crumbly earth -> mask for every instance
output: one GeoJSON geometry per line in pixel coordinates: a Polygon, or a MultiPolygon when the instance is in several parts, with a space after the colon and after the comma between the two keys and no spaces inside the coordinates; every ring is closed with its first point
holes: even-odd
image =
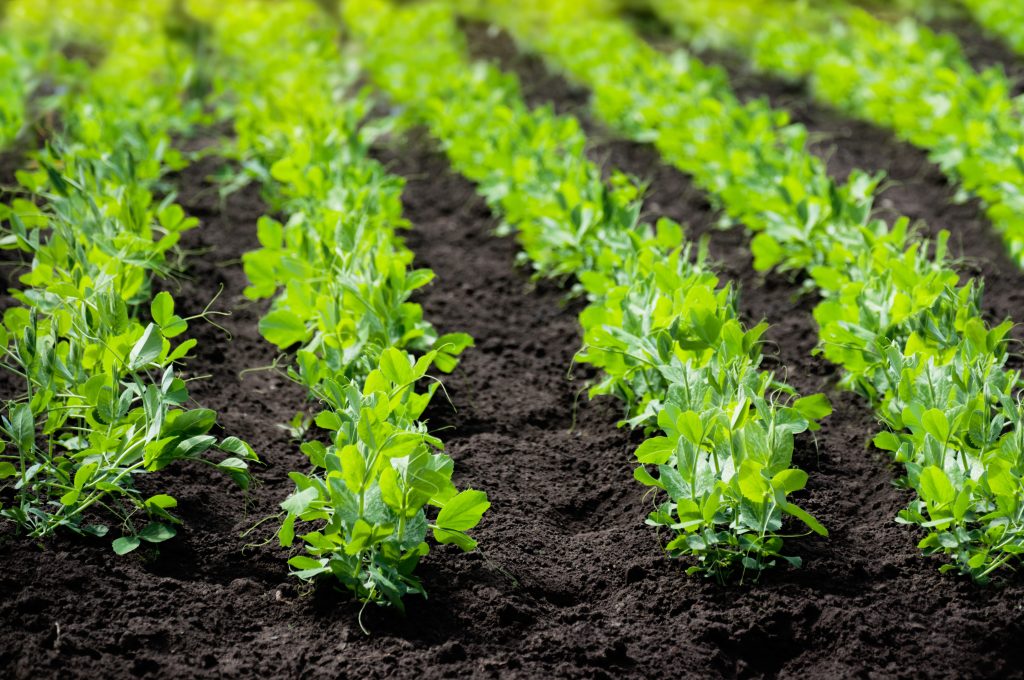
{"type": "MultiPolygon", "coordinates": [[[[307,465],[281,424],[308,406],[302,391],[276,371],[241,372],[275,363],[275,352],[255,331],[266,304],[246,301],[239,255],[257,246],[254,221],[269,209],[252,186],[220,201],[211,178],[217,163],[203,160],[173,179],[184,207],[204,221],[188,238],[187,278],[169,286],[186,312],[199,313],[222,287],[212,309],[232,312],[215,326],[196,322],[189,333],[200,341],[189,369],[195,401],[219,411],[224,431],[248,438],[265,461],[248,496],[203,468],[181,465],[139,481],[144,490],[177,496],[184,524],[175,540],[119,559],[104,541],[62,536],[41,546],[26,542],[7,527],[0,536],[0,669],[13,678],[78,677],[744,677],[1005,677],[1021,675],[1024,584],[1013,575],[985,589],[936,571],[942,561],[919,556],[916,533],[892,521],[910,496],[893,485],[899,471],[867,443],[877,426],[864,402],[836,390],[837,370],[813,353],[812,298],[800,295],[800,281],[754,273],[743,229],[719,230],[707,197],[645,146],[621,143],[587,118],[595,158],[650,181],[645,213],[685,221],[693,235],[708,235],[723,278],[738,282],[745,317],[772,321],[766,360],[802,392],[827,391],[837,409],[817,435],[798,438],[795,462],[811,476],[798,501],[830,527],[831,538],[795,537],[786,545],[804,560],[804,568],[772,570],[755,583],[722,585],[685,575],[685,563],[664,557],[656,534],[642,523],[652,501],[632,478],[632,451],[641,436],[615,427],[621,406],[581,395],[590,372],[569,368],[579,344],[578,301],[566,302],[564,291],[515,267],[516,243],[493,234],[497,222],[469,183],[453,174],[440,154],[418,136],[383,144],[375,153],[406,180],[405,211],[414,226],[406,238],[420,265],[433,268],[439,278],[417,298],[441,332],[469,331],[478,342],[444,384],[451,403],[439,396],[428,412],[430,425],[448,444],[459,484],[487,490],[494,505],[477,532],[483,551],[465,556],[452,547],[435,547],[419,569],[430,599],[409,599],[407,615],[375,608],[363,616],[371,636],[359,631],[356,602],[330,586],[300,587],[287,574],[286,551],[270,543],[273,522],[241,535],[272,514],[291,488],[287,472],[307,465]]],[[[949,228],[968,271],[986,275],[988,308],[996,319],[1020,308],[1024,280],[974,206],[949,205],[953,191],[921,154],[880,131],[809,104],[802,92],[736,72],[743,96],[764,95],[795,110],[821,141],[816,146],[839,176],[853,167],[886,170],[897,183],[883,194],[880,210],[928,220],[928,229],[949,228]]],[[[537,61],[517,55],[507,39],[471,25],[473,50],[521,73],[530,99],[587,117],[585,93],[548,74],[537,61]]]]}

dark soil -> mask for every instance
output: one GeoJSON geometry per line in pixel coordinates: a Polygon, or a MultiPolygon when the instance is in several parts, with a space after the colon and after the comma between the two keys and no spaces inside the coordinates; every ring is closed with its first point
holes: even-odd
{"type": "MultiPolygon", "coordinates": [[[[115,558],[106,542],[62,537],[40,549],[6,531],[0,538],[0,666],[7,677],[709,677],[983,677],[1020,675],[1021,585],[1015,580],[985,589],[937,572],[940,561],[919,556],[915,534],[891,521],[907,497],[891,485],[895,474],[882,455],[864,446],[875,425],[863,403],[832,390],[836,369],[809,355],[815,340],[808,299],[796,300],[797,286],[784,278],[753,275],[743,230],[717,231],[707,198],[644,146],[614,142],[593,124],[594,156],[652,181],[647,212],[686,221],[694,234],[709,233],[724,276],[741,282],[744,314],[773,321],[769,360],[802,391],[830,390],[837,410],[816,438],[800,438],[795,461],[812,475],[800,502],[831,528],[831,539],[797,538],[787,544],[806,567],[767,573],[759,584],[723,585],[684,576],[685,563],[664,558],[656,534],[642,524],[651,502],[632,478],[632,450],[640,437],[615,428],[620,406],[607,400],[575,403],[584,381],[565,378],[578,343],[578,302],[566,304],[561,291],[514,268],[515,242],[491,235],[496,223],[469,183],[453,175],[441,156],[416,138],[378,149],[379,157],[408,180],[405,212],[415,226],[407,238],[419,265],[434,268],[439,279],[418,298],[440,331],[469,331],[478,343],[445,384],[453,404],[438,398],[428,412],[430,424],[448,443],[459,485],[486,489],[494,505],[477,533],[485,554],[462,555],[452,547],[436,547],[419,569],[430,599],[409,599],[407,616],[373,608],[365,616],[370,638],[358,631],[356,602],[327,585],[300,589],[287,574],[284,549],[244,546],[269,537],[271,523],[244,539],[240,533],[271,513],[290,490],[287,471],[306,467],[288,433],[276,427],[305,406],[302,391],[274,372],[238,374],[273,362],[275,354],[254,328],[265,305],[245,301],[239,255],[255,246],[255,219],[267,209],[252,187],[234,195],[221,210],[208,177],[217,167],[208,160],[177,177],[182,203],[204,223],[188,236],[190,275],[175,292],[184,311],[199,312],[222,285],[216,308],[233,314],[216,320],[233,335],[197,322],[190,332],[201,341],[190,371],[213,377],[192,384],[197,401],[219,411],[225,431],[247,437],[267,463],[255,473],[261,483],[247,497],[207,470],[181,465],[141,481],[148,491],[162,490],[179,498],[184,525],[176,538],[151,551],[115,558]]],[[[474,43],[529,77],[531,100],[554,100],[561,109],[576,110],[587,98],[499,42],[477,35],[474,43]]],[[[977,250],[972,256],[998,264],[997,251],[977,250]]],[[[873,152],[886,157],[906,150],[886,145],[873,152]]]]}

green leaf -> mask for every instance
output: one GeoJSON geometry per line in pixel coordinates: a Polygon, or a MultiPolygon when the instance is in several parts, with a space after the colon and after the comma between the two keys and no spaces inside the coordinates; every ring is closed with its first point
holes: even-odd
{"type": "Polygon", "coordinates": [[[935,465],[923,469],[919,476],[919,492],[922,498],[931,503],[942,505],[948,504],[954,500],[956,493],[952,484],[944,471],[935,465]]]}
{"type": "Polygon", "coordinates": [[[806,419],[814,421],[820,420],[830,415],[833,411],[832,406],[828,398],[823,394],[815,394],[798,399],[793,403],[793,407],[806,419]]]}
{"type": "Polygon", "coordinates": [[[642,484],[646,486],[655,487],[663,489],[665,488],[663,484],[652,476],[645,468],[644,466],[639,466],[634,469],[634,478],[642,484]]]}
{"type": "Polygon", "coordinates": [[[73,485],[76,490],[81,490],[89,481],[98,467],[98,463],[94,462],[83,465],[76,471],[73,482],[73,485]]]}
{"type": "Polygon", "coordinates": [[[414,432],[406,432],[396,434],[389,438],[388,443],[380,449],[380,455],[389,458],[399,458],[411,455],[418,449],[423,441],[423,434],[414,432]]]}
{"type": "Polygon", "coordinates": [[[216,423],[217,413],[211,409],[200,408],[187,411],[179,411],[172,421],[164,427],[161,433],[161,437],[179,437],[186,438],[206,434],[216,423]]]}
{"type": "Polygon", "coordinates": [[[342,422],[339,416],[335,413],[331,411],[323,411],[316,416],[315,421],[316,425],[323,429],[334,431],[340,430],[342,426],[342,422]]]}
{"type": "Polygon", "coordinates": [[[2,462],[0,465],[0,479],[3,479],[17,475],[17,469],[12,463],[8,462],[2,462]]]}
{"type": "Polygon", "coordinates": [[[781,506],[783,511],[799,519],[807,525],[811,530],[820,535],[826,537],[829,535],[827,529],[815,518],[809,513],[794,504],[788,502],[781,506]]]}
{"type": "Polygon", "coordinates": [[[397,513],[403,513],[405,509],[405,501],[403,491],[399,484],[399,478],[398,473],[393,467],[389,466],[383,470],[378,481],[380,488],[383,501],[392,509],[397,513]]]}
{"type": "Polygon", "coordinates": [[[433,533],[436,541],[442,544],[453,544],[457,546],[465,552],[470,552],[476,549],[479,543],[464,533],[435,529],[433,533]]]}
{"type": "Polygon", "coordinates": [[[703,520],[707,523],[713,522],[715,516],[722,505],[721,496],[721,491],[717,486],[707,498],[701,512],[703,520]]]}
{"type": "Polygon", "coordinates": [[[284,229],[281,223],[268,216],[264,215],[259,218],[257,222],[257,237],[260,243],[266,248],[273,250],[282,248],[284,244],[284,229]]]}
{"type": "Polygon", "coordinates": [[[151,522],[138,534],[138,538],[151,543],[157,543],[162,542],[174,537],[177,531],[174,528],[158,522],[151,522]]]}
{"type": "Polygon", "coordinates": [[[141,543],[140,539],[134,536],[125,536],[115,539],[112,543],[112,547],[115,553],[119,555],[123,555],[136,549],[141,543]]]}
{"type": "Polygon", "coordinates": [[[259,321],[259,331],[266,340],[281,349],[285,349],[297,343],[304,341],[307,336],[307,329],[302,319],[294,313],[286,310],[278,310],[269,313],[259,321]]]}
{"type": "Polygon", "coordinates": [[[792,493],[804,488],[808,480],[808,474],[802,470],[796,469],[788,469],[780,472],[773,477],[771,484],[773,488],[781,490],[786,494],[792,493]]]}
{"type": "Polygon", "coordinates": [[[371,547],[393,533],[394,529],[393,525],[372,525],[365,520],[361,518],[356,521],[352,531],[352,539],[345,547],[346,554],[351,555],[355,555],[371,547]]]}
{"type": "Polygon", "coordinates": [[[11,416],[11,435],[15,444],[21,452],[27,454],[31,452],[34,446],[35,438],[35,425],[31,408],[28,404],[22,403],[15,407],[11,416]]]}
{"type": "MultiPolygon", "coordinates": [[[[175,362],[185,357],[189,351],[197,345],[197,340],[193,339],[188,339],[183,342],[168,355],[167,360],[169,362],[175,362]]],[[[165,332],[166,337],[173,337],[176,333],[165,332]]],[[[183,332],[184,328],[180,330],[183,332]]]]}
{"type": "Polygon", "coordinates": [[[355,445],[346,445],[339,453],[342,469],[342,477],[348,489],[354,493],[361,493],[366,482],[366,462],[363,456],[355,445]]]}
{"type": "Polygon", "coordinates": [[[876,435],[872,441],[875,447],[882,450],[893,452],[898,451],[901,445],[899,437],[894,433],[887,431],[883,431],[876,435]]]}
{"type": "Polygon", "coordinates": [[[154,324],[149,324],[130,352],[128,359],[128,368],[133,371],[153,363],[159,358],[162,351],[163,337],[158,326],[154,324]]]}
{"type": "Polygon", "coordinates": [[[762,474],[762,466],[750,460],[747,460],[742,463],[738,472],[738,477],[740,490],[744,497],[756,503],[762,503],[771,490],[768,482],[762,474]]]}
{"type": "Polygon", "coordinates": [[[226,474],[240,487],[244,490],[248,490],[251,479],[247,463],[243,460],[236,457],[228,457],[216,465],[217,469],[226,474]]]}
{"type": "Polygon", "coordinates": [[[433,348],[436,353],[434,363],[438,370],[444,373],[451,373],[459,363],[457,358],[466,348],[474,346],[474,339],[470,335],[463,333],[453,333],[442,336],[434,343],[433,348]]]}
{"type": "Polygon", "coordinates": [[[149,469],[154,471],[163,467],[171,461],[191,457],[197,456],[207,451],[216,444],[216,440],[213,436],[207,435],[198,435],[181,440],[169,453],[165,452],[157,461],[158,467],[149,469]]]}
{"type": "Polygon", "coordinates": [[[155,296],[152,301],[150,307],[153,320],[162,327],[170,321],[174,314],[174,300],[168,292],[162,291],[155,296]]]}
{"type": "Polygon", "coordinates": [[[233,436],[229,436],[222,440],[217,446],[218,449],[227,453],[231,453],[244,460],[258,462],[259,459],[252,447],[245,441],[233,436]]]}
{"type": "Polygon", "coordinates": [[[946,415],[938,409],[933,408],[924,412],[921,417],[921,424],[925,431],[941,443],[945,443],[950,435],[950,426],[946,415]]]}
{"type": "Polygon", "coordinates": [[[764,271],[770,269],[780,262],[781,262],[785,254],[783,249],[778,242],[766,233],[760,232],[751,241],[751,249],[754,256],[754,266],[757,271],[764,271]]]}
{"type": "Polygon", "coordinates": [[[287,512],[294,515],[299,516],[306,512],[311,504],[319,498],[319,492],[316,487],[312,486],[302,491],[298,491],[289,496],[286,500],[281,503],[280,507],[287,512]]]}
{"type": "Polygon", "coordinates": [[[166,494],[158,494],[149,498],[145,501],[146,505],[151,505],[163,509],[167,509],[177,507],[178,503],[174,497],[166,494]]]}
{"type": "Polygon", "coordinates": [[[677,425],[681,434],[696,447],[700,445],[704,435],[704,426],[701,420],[700,415],[693,411],[685,411],[677,420],[677,425]]]}
{"type": "Polygon", "coordinates": [[[437,526],[444,530],[467,531],[477,525],[486,511],[490,506],[486,493],[476,490],[468,489],[461,492],[446,503],[439,513],[436,522],[437,526]]]}
{"type": "Polygon", "coordinates": [[[677,469],[668,465],[659,465],[659,480],[670,497],[678,501],[687,497],[691,492],[690,486],[683,478],[677,469]]]}
{"type": "Polygon", "coordinates": [[[294,525],[297,518],[295,514],[287,514],[287,515],[278,532],[279,544],[283,547],[288,547],[292,545],[295,536],[294,525]]]}
{"type": "Polygon", "coordinates": [[[393,347],[390,347],[382,353],[380,360],[380,370],[387,379],[398,386],[403,386],[409,384],[415,380],[414,373],[407,354],[393,347]]]}
{"type": "Polygon", "coordinates": [[[467,348],[474,346],[474,340],[472,336],[466,333],[450,333],[439,337],[433,346],[434,350],[450,355],[455,356],[459,355],[467,348]]]}
{"type": "Polygon", "coordinates": [[[634,453],[639,463],[661,465],[667,463],[670,459],[675,449],[675,443],[671,438],[661,436],[648,439],[641,444],[634,453]]]}
{"type": "Polygon", "coordinates": [[[186,331],[188,327],[186,322],[180,317],[174,314],[175,302],[169,293],[162,291],[151,301],[151,312],[154,322],[160,326],[163,336],[167,338],[175,337],[186,331]]]}
{"type": "Polygon", "coordinates": [[[320,574],[329,572],[330,568],[326,566],[326,560],[319,560],[299,555],[288,560],[288,564],[297,570],[291,573],[298,578],[308,580],[320,574]]]}

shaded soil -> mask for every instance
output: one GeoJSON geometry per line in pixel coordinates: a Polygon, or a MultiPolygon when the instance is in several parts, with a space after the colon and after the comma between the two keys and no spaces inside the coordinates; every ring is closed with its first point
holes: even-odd
{"type": "MultiPolygon", "coordinates": [[[[804,569],[773,571],[758,584],[724,586],[684,576],[685,563],[664,558],[656,534],[642,524],[651,502],[632,478],[632,449],[640,438],[614,427],[620,406],[607,400],[576,403],[586,372],[569,381],[565,374],[578,345],[577,302],[566,304],[561,291],[514,268],[515,242],[491,235],[496,223],[469,183],[451,174],[443,158],[417,138],[377,149],[379,157],[408,180],[405,203],[417,265],[434,268],[439,277],[418,299],[441,332],[469,331],[478,344],[445,382],[451,405],[439,397],[427,412],[431,427],[448,442],[459,485],[486,489],[494,505],[477,533],[485,553],[462,555],[452,547],[435,547],[419,569],[431,599],[409,599],[407,616],[374,608],[363,617],[373,635],[363,636],[356,622],[358,604],[328,585],[302,589],[287,575],[286,552],[271,545],[246,549],[247,543],[268,539],[272,523],[245,538],[239,534],[270,514],[291,488],[286,472],[306,466],[281,424],[305,406],[302,391],[274,372],[239,373],[274,361],[274,352],[255,332],[264,305],[245,300],[238,256],[255,246],[255,220],[268,209],[252,187],[237,193],[221,208],[208,177],[217,167],[209,160],[178,176],[181,203],[204,224],[188,235],[189,278],[173,289],[184,311],[198,313],[222,285],[215,308],[233,313],[215,320],[232,335],[197,321],[189,332],[200,341],[189,370],[212,378],[192,383],[195,400],[219,411],[226,432],[246,436],[266,461],[248,497],[200,467],[178,466],[141,481],[146,490],[174,494],[185,523],[176,538],[151,551],[115,558],[106,542],[62,537],[40,549],[3,530],[0,542],[0,667],[8,677],[549,677],[1008,676],[1021,674],[1022,587],[1016,580],[985,589],[937,573],[938,560],[919,557],[913,532],[891,522],[905,500],[884,457],[865,447],[874,420],[858,400],[832,392],[836,411],[816,438],[800,437],[795,461],[812,475],[800,502],[832,529],[831,539],[795,538],[787,546],[806,560],[804,569]]],[[[646,211],[686,221],[694,234],[709,233],[723,274],[741,283],[744,314],[773,321],[769,360],[802,391],[831,390],[836,370],[810,356],[814,338],[808,299],[795,300],[796,283],[753,274],[743,230],[717,231],[707,198],[644,146],[618,143],[588,121],[595,138],[592,155],[652,181],[646,211]]],[[[476,31],[474,45],[528,77],[530,98],[576,112],[587,98],[501,42],[476,31]]],[[[978,251],[979,262],[998,262],[995,252],[978,251]]]]}

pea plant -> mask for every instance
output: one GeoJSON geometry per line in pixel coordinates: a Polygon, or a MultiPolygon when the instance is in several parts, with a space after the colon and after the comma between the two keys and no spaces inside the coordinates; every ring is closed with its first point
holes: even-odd
{"type": "MultiPolygon", "coordinates": [[[[778,557],[798,567],[801,559],[782,554],[782,516],[789,515],[823,536],[828,531],[811,515],[788,499],[788,495],[804,488],[808,475],[792,466],[795,434],[818,429],[817,421],[831,413],[831,406],[822,394],[797,399],[792,388],[776,380],[771,373],[760,371],[760,339],[768,327],[764,322],[747,330],[737,321],[734,293],[704,267],[705,254],[693,255],[688,244],[655,258],[656,250],[601,275],[590,274],[584,278],[589,291],[602,291],[581,315],[585,345],[578,360],[600,367],[605,379],[591,389],[591,394],[617,394],[628,403],[632,425],[656,426],[663,433],[645,441],[636,452],[635,479],[664,493],[666,499],[646,521],[674,536],[665,546],[672,556],[694,555],[699,562],[689,570],[725,575],[737,564],[755,573],[773,565],[778,557]]],[[[665,220],[658,224],[662,243],[680,239],[678,228],[665,220]]]]}
{"type": "Polygon", "coordinates": [[[296,520],[322,523],[322,528],[302,535],[306,553],[289,560],[301,579],[329,572],[366,602],[385,600],[402,609],[402,597],[411,593],[426,594],[412,570],[429,549],[425,539],[429,530],[439,544],[452,543],[469,552],[478,544],[466,533],[477,525],[490,505],[484,492],[473,490],[458,492],[450,479],[454,468],[451,458],[441,453],[443,445],[419,419],[438,383],[433,383],[428,391],[418,394],[414,385],[425,377],[437,354],[431,351],[417,359],[393,346],[382,354],[379,367],[370,373],[363,386],[324,381],[321,397],[327,408],[318,415],[316,424],[334,433],[330,447],[311,441],[302,446],[318,474],[291,473],[297,489],[282,505],[287,514],[279,535],[283,545],[292,545],[296,520]],[[424,508],[429,505],[439,509],[435,519],[429,521],[424,508]]]}
{"type": "MultiPolygon", "coordinates": [[[[962,0],[962,4],[970,11],[972,17],[987,30],[1001,37],[1019,53],[1024,54],[1024,9],[1018,4],[997,2],[999,0],[962,0]]],[[[920,8],[914,7],[914,12],[921,12],[920,8]]]]}
{"type": "MultiPolygon", "coordinates": [[[[48,208],[40,210],[24,200],[0,210],[8,225],[5,240],[30,255],[34,267],[20,280],[26,287],[15,294],[22,305],[6,311],[0,337],[5,367],[24,379],[24,395],[7,403],[1,431],[8,449],[0,456],[0,474],[14,491],[14,502],[0,511],[36,536],[46,536],[61,526],[96,534],[107,533],[105,524],[85,524],[87,510],[102,506],[121,518],[126,535],[113,544],[120,553],[138,546],[140,539],[156,541],[174,536],[173,498],[163,493],[143,499],[131,484],[133,474],[157,471],[178,460],[205,461],[236,478],[244,487],[248,482],[247,461],[257,460],[252,448],[234,436],[219,441],[209,434],[217,418],[211,410],[187,408],[188,389],[174,367],[196,344],[194,340],[174,340],[187,331],[188,320],[174,314],[174,299],[163,291],[147,305],[152,322],[141,322],[137,313],[148,297],[147,270],[161,270],[166,251],[183,231],[196,225],[175,203],[148,207],[149,193],[138,191],[137,220],[127,223],[102,211],[102,186],[128,167],[111,160],[109,165],[98,162],[80,163],[77,177],[66,177],[46,165],[52,185],[48,208]],[[156,520],[138,531],[133,516],[139,511],[156,520]],[[203,455],[219,449],[231,456],[219,462],[208,461],[203,455]]],[[[122,205],[123,195],[107,199],[122,205]]]]}
{"type": "MultiPolygon", "coordinates": [[[[22,131],[26,123],[28,102],[44,55],[44,47],[14,35],[0,24],[0,69],[5,75],[0,88],[0,149],[8,146],[22,131]]],[[[3,5],[0,3],[0,20],[3,20],[3,5]]]]}

